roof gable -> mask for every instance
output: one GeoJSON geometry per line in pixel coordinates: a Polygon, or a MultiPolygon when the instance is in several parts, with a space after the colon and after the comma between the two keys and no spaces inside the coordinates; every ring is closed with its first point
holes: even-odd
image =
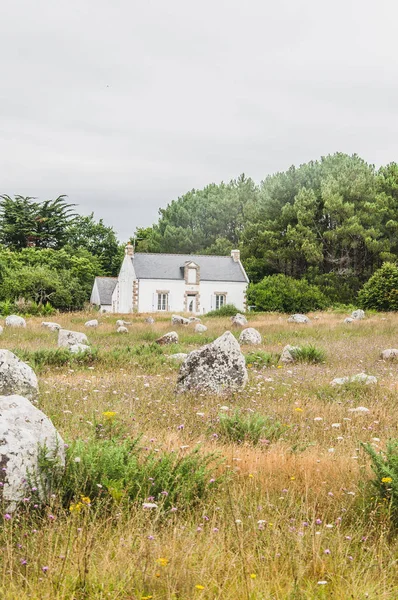
{"type": "Polygon", "coordinates": [[[162,254],[136,253],[132,259],[137,279],[157,279],[180,280],[184,280],[184,267],[192,265],[200,268],[200,281],[248,282],[247,276],[240,262],[236,262],[229,256],[190,255],[174,254],[162,254]]]}
{"type": "Polygon", "coordinates": [[[100,302],[101,305],[112,305],[112,295],[118,281],[118,278],[108,277],[96,277],[95,282],[97,286],[100,302]]]}

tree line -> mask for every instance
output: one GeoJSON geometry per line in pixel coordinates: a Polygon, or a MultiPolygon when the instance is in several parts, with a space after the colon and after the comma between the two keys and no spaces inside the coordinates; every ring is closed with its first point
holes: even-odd
{"type": "Polygon", "coordinates": [[[267,177],[258,185],[244,175],[228,183],[212,184],[201,190],[193,190],[161,209],[159,221],[153,227],[136,230],[137,247],[140,251],[157,252],[190,252],[202,254],[228,254],[233,247],[240,247],[243,263],[252,282],[257,283],[270,276],[280,274],[299,280],[304,278],[311,284],[319,286],[329,302],[353,303],[359,289],[385,261],[395,262],[398,257],[398,164],[392,163],[377,169],[356,155],[337,153],[267,177]]]}
{"type": "Polygon", "coordinates": [[[30,197],[2,195],[0,199],[0,292],[1,312],[33,312],[42,310],[50,313],[52,308],[63,310],[80,310],[89,299],[95,275],[116,276],[120,267],[124,249],[120,244],[112,227],[106,226],[102,219],[95,221],[94,215],[82,216],[76,213],[74,204],[69,203],[64,195],[53,200],[39,201],[30,197]]]}
{"type": "MultiPolygon", "coordinates": [[[[248,301],[268,310],[290,307],[289,298],[307,297],[301,305],[321,308],[330,304],[355,302],[360,289],[384,263],[394,264],[398,257],[398,163],[392,163],[377,169],[356,155],[337,153],[269,176],[258,184],[244,174],[228,183],[211,184],[200,190],[192,190],[160,209],[158,222],[151,227],[137,229],[133,236],[137,251],[226,255],[234,248],[240,248],[243,263],[252,282],[248,301]]],[[[16,301],[21,298],[43,305],[47,303],[62,310],[81,308],[88,299],[96,275],[117,276],[124,251],[113,229],[91,215],[82,217],[65,196],[41,202],[31,197],[2,195],[0,199],[0,301],[16,301]]]]}

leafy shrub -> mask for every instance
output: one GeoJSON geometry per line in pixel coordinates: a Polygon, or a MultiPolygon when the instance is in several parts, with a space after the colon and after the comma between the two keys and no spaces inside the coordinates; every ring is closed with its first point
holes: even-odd
{"type": "Polygon", "coordinates": [[[228,317],[235,316],[237,313],[241,312],[232,304],[227,304],[216,310],[208,311],[210,312],[206,313],[206,317],[228,317]]]}
{"type": "Polygon", "coordinates": [[[262,439],[266,442],[270,442],[278,440],[287,428],[278,421],[275,421],[258,413],[251,413],[244,415],[237,409],[232,415],[220,414],[218,430],[220,436],[231,442],[240,443],[247,441],[255,445],[262,439]]]}
{"type": "Polygon", "coordinates": [[[266,276],[261,282],[249,285],[248,292],[248,303],[256,306],[256,310],[289,313],[305,313],[311,311],[323,309],[328,306],[328,301],[320,289],[317,286],[309,284],[305,279],[297,280],[282,274],[266,276]]]}
{"type": "Polygon", "coordinates": [[[119,501],[148,502],[148,498],[154,498],[149,502],[155,502],[163,509],[174,507],[186,508],[194,506],[203,501],[214,488],[219,480],[215,478],[215,472],[221,461],[216,454],[201,454],[198,449],[182,456],[173,452],[155,453],[146,451],[139,445],[139,439],[122,441],[115,439],[97,440],[87,442],[80,440],[73,442],[67,452],[66,470],[59,485],[65,507],[82,495],[94,500],[100,497],[108,501],[119,501]]]}
{"type": "Polygon", "coordinates": [[[48,316],[55,314],[56,311],[49,302],[43,303],[45,304],[35,302],[30,300],[25,300],[24,298],[20,298],[15,301],[6,300],[0,303],[0,315],[7,316],[13,314],[21,315],[48,316]]]}
{"type": "Polygon", "coordinates": [[[312,345],[302,346],[294,350],[289,351],[297,362],[313,364],[317,364],[325,362],[326,356],[325,352],[323,350],[319,349],[312,345]]]}
{"type": "Polygon", "coordinates": [[[369,309],[373,309],[381,311],[394,311],[398,310],[398,265],[386,261],[372,276],[364,285],[358,295],[358,303],[361,308],[369,309]]]}
{"type": "Polygon", "coordinates": [[[264,351],[258,350],[260,351],[253,351],[245,355],[245,359],[246,365],[251,365],[260,368],[268,366],[275,364],[279,361],[280,355],[268,353],[264,351]]]}
{"type": "Polygon", "coordinates": [[[372,481],[373,486],[379,499],[388,506],[391,519],[394,525],[398,525],[398,439],[388,440],[385,451],[377,452],[370,443],[361,444],[366,453],[370,456],[372,469],[376,475],[376,479],[372,481]]]}

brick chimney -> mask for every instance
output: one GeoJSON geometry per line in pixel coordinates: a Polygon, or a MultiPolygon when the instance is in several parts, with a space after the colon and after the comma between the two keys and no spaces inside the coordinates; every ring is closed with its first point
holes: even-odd
{"type": "Polygon", "coordinates": [[[240,250],[236,249],[231,251],[231,256],[235,263],[240,261],[240,250]]]}
{"type": "Polygon", "coordinates": [[[125,248],[125,255],[132,257],[134,256],[134,249],[133,245],[130,244],[130,242],[128,242],[125,248]]]}

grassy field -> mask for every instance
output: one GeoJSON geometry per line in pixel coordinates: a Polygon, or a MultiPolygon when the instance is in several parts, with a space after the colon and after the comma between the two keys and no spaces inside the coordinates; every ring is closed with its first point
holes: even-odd
{"type": "Polygon", "coordinates": [[[360,442],[368,442],[381,451],[389,438],[398,438],[398,364],[380,361],[380,350],[397,347],[398,316],[379,314],[349,325],[343,323],[345,314],[320,313],[309,325],[288,324],[285,315],[252,315],[248,323],[263,334],[263,345],[258,348],[242,347],[244,355],[259,350],[272,354],[270,366],[257,366],[255,359],[249,365],[249,383],[244,393],[223,397],[198,394],[176,396],[174,390],[179,366],[166,355],[177,352],[189,352],[231,328],[229,319],[203,319],[209,330],[202,335],[194,333],[194,327],[172,327],[167,316],[148,326],[142,316],[132,316],[128,335],[116,334],[116,316],[101,316],[98,330],[84,329],[84,322],[93,315],[78,313],[54,318],[66,328],[86,332],[95,351],[89,360],[69,360],[56,350],[57,335],[39,327],[42,319],[30,318],[26,330],[6,329],[2,336],[2,347],[16,352],[35,368],[40,381],[40,408],[47,414],[72,449],[69,460],[74,470],[81,468],[85,451],[100,443],[117,448],[139,438],[138,462],[134,469],[134,490],[130,494],[113,479],[97,481],[89,500],[80,499],[88,489],[72,489],[68,497],[56,490],[47,507],[34,509],[29,497],[23,510],[3,522],[0,534],[0,599],[80,600],[86,598],[129,600],[205,600],[388,599],[398,599],[398,546],[386,503],[378,501],[371,483],[375,476],[360,442]],[[285,345],[313,345],[326,353],[324,363],[277,366],[277,358],[285,345]],[[264,435],[237,439],[221,424],[238,409],[239,419],[264,424],[264,435]],[[364,371],[379,378],[377,386],[350,385],[342,388],[330,387],[331,379],[364,371]],[[152,341],[173,328],[181,335],[179,346],[156,348],[152,341]],[[349,411],[359,405],[370,409],[366,414],[349,411]],[[197,470],[183,466],[199,459],[197,470]],[[160,491],[157,478],[170,486],[160,491]],[[191,489],[198,490],[197,502],[190,494],[191,489]],[[199,460],[209,455],[207,466],[199,460]],[[164,458],[162,474],[157,466],[164,458]],[[145,501],[157,507],[143,508],[145,501]]]}

